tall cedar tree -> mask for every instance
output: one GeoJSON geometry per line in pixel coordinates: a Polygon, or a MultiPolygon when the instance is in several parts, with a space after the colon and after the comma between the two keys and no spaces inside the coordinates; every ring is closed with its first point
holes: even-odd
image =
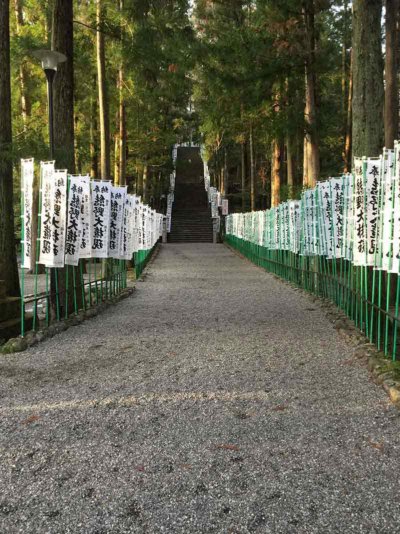
{"type": "Polygon", "coordinates": [[[398,31],[399,13],[399,0],[386,0],[386,14],[385,18],[386,34],[385,76],[385,110],[384,114],[385,136],[385,144],[386,148],[393,148],[394,142],[398,137],[399,129],[399,95],[398,72],[398,64],[399,46],[398,41],[399,35],[398,31]]]}
{"type": "Polygon", "coordinates": [[[353,0],[353,30],[352,41],[353,59],[352,63],[353,85],[352,142],[353,156],[361,157],[365,156],[376,157],[381,153],[384,139],[383,108],[384,97],[383,76],[383,63],[381,33],[381,26],[382,4],[381,0],[353,0]]]}
{"type": "Polygon", "coordinates": [[[9,25],[10,19],[9,0],[0,0],[0,121],[0,280],[4,281],[6,296],[19,296],[19,283],[15,247],[13,201],[12,136],[11,110],[10,59],[10,34],[9,25]]]}

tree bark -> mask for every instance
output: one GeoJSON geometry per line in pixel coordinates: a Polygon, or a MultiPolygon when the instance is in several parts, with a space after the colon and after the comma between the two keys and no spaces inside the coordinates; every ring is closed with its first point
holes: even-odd
{"type": "Polygon", "coordinates": [[[361,156],[377,157],[381,153],[384,139],[383,108],[384,97],[383,78],[383,64],[381,36],[381,24],[382,4],[381,0],[353,0],[353,31],[352,38],[353,64],[352,68],[353,76],[352,136],[352,156],[363,157],[361,156]]]}
{"type": "Polygon", "coordinates": [[[98,178],[98,134],[97,103],[97,99],[92,97],[91,100],[91,107],[90,130],[90,159],[91,163],[90,170],[90,176],[94,179],[98,178]]]}
{"type": "MultiPolygon", "coordinates": [[[[25,60],[20,63],[19,74],[20,97],[21,109],[21,113],[23,121],[24,129],[26,131],[28,119],[31,113],[31,103],[27,87],[28,73],[25,60]]],[[[16,23],[16,34],[19,35],[24,24],[23,9],[23,0],[14,0],[14,4],[16,23]]]]}
{"type": "Polygon", "coordinates": [[[74,77],[73,54],[73,2],[70,0],[54,0],[53,14],[52,39],[52,49],[62,53],[68,58],[65,62],[59,64],[53,85],[54,89],[54,105],[53,109],[54,117],[54,139],[55,159],[58,168],[67,168],[70,173],[75,173],[74,132],[74,77]]]}
{"type": "Polygon", "coordinates": [[[12,154],[12,134],[10,68],[10,34],[9,23],[10,19],[9,0],[0,0],[0,121],[0,238],[0,280],[4,282],[4,288],[7,296],[19,296],[19,281],[15,245],[13,199],[13,177],[12,154]]]}
{"type": "MultiPolygon", "coordinates": [[[[52,49],[62,53],[66,56],[67,60],[59,65],[54,81],[54,150],[57,168],[66,168],[72,175],[75,171],[74,115],[74,74],[73,51],[73,2],[69,0],[54,0],[53,5],[52,28],[52,49]]],[[[74,308],[73,290],[66,294],[68,270],[70,267],[66,266],[62,269],[51,268],[51,300],[53,316],[57,313],[57,304],[56,291],[58,285],[59,299],[59,311],[61,317],[72,312],[74,308]]],[[[78,275],[76,286],[78,308],[82,306],[80,277],[78,275]]]]}
{"type": "Polygon", "coordinates": [[[394,141],[398,138],[399,108],[398,62],[398,22],[399,0],[386,0],[386,12],[385,19],[386,41],[385,70],[385,99],[384,116],[385,138],[385,147],[390,149],[394,147],[394,141]]]}
{"type": "Polygon", "coordinates": [[[287,171],[288,199],[292,199],[294,195],[294,172],[293,159],[292,140],[290,135],[287,135],[286,140],[286,149],[287,171]]]}
{"type": "MultiPolygon", "coordinates": [[[[126,185],[126,175],[127,153],[127,143],[126,120],[126,109],[124,91],[124,62],[122,56],[118,75],[119,83],[118,82],[119,88],[119,184],[122,186],[126,185]]],[[[124,7],[124,0],[120,0],[120,12],[122,12],[124,7]]]]}
{"type": "Polygon", "coordinates": [[[351,172],[352,164],[351,165],[352,142],[352,110],[353,88],[352,59],[353,55],[353,51],[351,49],[350,56],[350,71],[348,89],[347,113],[346,122],[345,142],[344,149],[344,172],[346,173],[351,172]]]}
{"type": "Polygon", "coordinates": [[[143,181],[142,190],[143,200],[142,198],[143,203],[146,203],[147,202],[148,192],[148,182],[147,184],[148,178],[148,167],[146,163],[143,168],[143,181]]]}
{"type": "Polygon", "coordinates": [[[255,172],[254,157],[253,134],[253,127],[251,124],[249,133],[250,163],[250,205],[251,211],[255,211],[255,172]]]}
{"type": "MultiPolygon", "coordinates": [[[[101,31],[97,31],[96,36],[97,73],[98,77],[99,122],[100,124],[100,174],[102,180],[110,180],[110,137],[109,114],[109,104],[106,78],[105,59],[105,44],[104,33],[101,31]]],[[[96,0],[96,17],[98,30],[102,28],[104,20],[104,10],[102,0],[96,0]]]]}
{"type": "Polygon", "coordinates": [[[303,175],[303,184],[307,187],[314,187],[319,177],[320,166],[319,151],[319,145],[317,131],[316,89],[315,60],[315,49],[314,0],[303,0],[303,14],[305,29],[305,41],[306,48],[305,71],[305,131],[304,154],[305,163],[303,175]]]}
{"type": "Polygon", "coordinates": [[[279,205],[280,201],[280,181],[281,159],[281,148],[278,140],[274,138],[272,145],[272,151],[271,174],[271,207],[275,207],[279,205]]]}
{"type": "Polygon", "coordinates": [[[243,213],[245,211],[246,199],[246,143],[242,141],[241,146],[241,178],[242,200],[242,209],[243,213]]]}

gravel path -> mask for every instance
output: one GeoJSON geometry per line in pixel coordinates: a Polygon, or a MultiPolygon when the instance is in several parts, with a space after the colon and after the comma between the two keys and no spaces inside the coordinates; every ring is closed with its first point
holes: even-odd
{"type": "Polygon", "coordinates": [[[388,403],[385,392],[371,382],[367,373],[314,301],[233,254],[222,245],[164,245],[134,295],[101,315],[21,354],[0,357],[0,533],[115,533],[291,533],[394,533],[400,531],[400,413],[388,403]]]}

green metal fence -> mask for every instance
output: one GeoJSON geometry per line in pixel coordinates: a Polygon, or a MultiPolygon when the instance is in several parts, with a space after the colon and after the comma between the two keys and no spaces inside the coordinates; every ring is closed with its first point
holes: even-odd
{"type": "Polygon", "coordinates": [[[55,321],[60,321],[67,318],[71,315],[77,315],[80,310],[86,310],[116,296],[127,287],[127,262],[122,260],[115,260],[109,259],[104,261],[91,259],[93,260],[80,260],[78,266],[66,266],[62,269],[52,268],[45,268],[45,272],[41,274],[37,271],[32,275],[25,274],[22,268],[21,273],[21,335],[24,336],[27,331],[31,329],[35,331],[48,326],[55,321]]]}
{"type": "Polygon", "coordinates": [[[344,259],[328,259],[324,256],[304,256],[285,250],[271,250],[267,248],[229,234],[225,238],[225,243],[235,249],[255,264],[309,292],[325,298],[329,299],[342,309],[355,324],[369,339],[373,343],[388,356],[395,360],[399,352],[398,334],[399,322],[400,276],[373,269],[369,267],[355,266],[349,261],[344,259]]]}
{"type": "Polygon", "coordinates": [[[150,259],[155,249],[155,247],[153,247],[153,248],[145,250],[141,250],[134,253],[134,261],[136,277],[137,278],[140,276],[150,259]]]}
{"type": "MultiPolygon", "coordinates": [[[[100,260],[90,259],[92,260],[80,260],[78,267],[66,266],[62,269],[46,268],[43,274],[36,272],[30,276],[21,271],[21,335],[23,336],[30,330],[37,331],[52,324],[77,314],[82,310],[87,310],[109,300],[118,295],[127,287],[128,273],[128,261],[114,259],[100,260]]],[[[136,279],[140,276],[150,259],[156,247],[135,252],[132,263],[136,279]]]]}

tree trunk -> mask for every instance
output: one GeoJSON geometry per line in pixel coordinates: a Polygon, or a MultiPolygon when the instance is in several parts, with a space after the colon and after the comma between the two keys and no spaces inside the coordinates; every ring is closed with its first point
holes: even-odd
{"type": "Polygon", "coordinates": [[[303,184],[307,187],[314,187],[319,177],[320,164],[319,157],[319,145],[317,133],[316,91],[315,58],[315,37],[314,14],[314,0],[303,0],[303,14],[305,27],[306,49],[305,72],[305,131],[304,158],[307,159],[303,174],[303,184]]]}
{"type": "Polygon", "coordinates": [[[352,60],[353,55],[353,51],[351,49],[350,58],[350,72],[348,90],[347,116],[346,121],[345,145],[344,148],[344,172],[346,173],[351,172],[352,166],[351,158],[352,146],[352,109],[353,89],[352,60]]]}
{"type": "Polygon", "coordinates": [[[294,195],[294,171],[293,160],[292,141],[291,136],[287,134],[286,141],[286,148],[287,170],[288,199],[292,199],[294,195]]]}
{"type": "Polygon", "coordinates": [[[253,134],[253,127],[251,124],[249,133],[250,163],[250,205],[251,211],[255,211],[255,178],[254,157],[253,134]]]}
{"type": "MultiPolygon", "coordinates": [[[[119,184],[122,186],[126,185],[126,159],[127,154],[126,111],[124,92],[124,64],[122,58],[118,74],[119,80],[119,150],[119,184]]],[[[122,13],[124,6],[124,0],[120,0],[120,10],[122,13]]]]}
{"type": "Polygon", "coordinates": [[[280,201],[280,181],[281,159],[281,150],[279,142],[276,138],[272,144],[272,151],[271,174],[271,207],[275,207],[279,205],[280,201]]]}
{"type": "Polygon", "coordinates": [[[148,182],[148,167],[146,163],[143,168],[143,183],[142,188],[143,194],[143,200],[142,198],[143,203],[146,203],[147,201],[148,194],[147,190],[148,186],[147,180],[148,182]]]}
{"type": "Polygon", "coordinates": [[[228,149],[224,148],[224,163],[223,167],[222,180],[221,195],[224,196],[227,194],[228,182],[228,174],[227,155],[227,150],[228,149]]]}
{"type": "Polygon", "coordinates": [[[120,184],[120,172],[119,168],[120,164],[119,153],[119,145],[120,147],[119,140],[119,113],[117,113],[117,118],[116,125],[118,130],[114,135],[114,185],[119,186],[120,184]]]}
{"type": "Polygon", "coordinates": [[[384,111],[385,143],[386,148],[394,148],[394,142],[398,136],[399,108],[398,62],[398,29],[397,25],[398,21],[399,0],[386,0],[386,14],[385,18],[386,38],[385,77],[385,104],[384,111]]]}
{"type": "Polygon", "coordinates": [[[10,65],[10,59],[9,0],[0,0],[0,121],[0,238],[0,280],[4,282],[4,288],[7,296],[19,296],[19,282],[15,245],[13,200],[13,177],[12,154],[12,133],[11,110],[10,65]]]}
{"type": "Polygon", "coordinates": [[[242,209],[243,213],[245,211],[246,201],[246,143],[242,141],[241,146],[241,178],[242,200],[242,209]]]}
{"type": "Polygon", "coordinates": [[[97,103],[97,99],[92,97],[91,102],[90,132],[90,158],[91,164],[90,171],[90,175],[92,179],[98,178],[98,136],[97,103]]]}
{"type": "Polygon", "coordinates": [[[52,49],[62,53],[67,57],[66,61],[58,65],[57,73],[54,80],[54,106],[53,110],[54,116],[54,139],[55,159],[58,168],[67,168],[70,173],[75,173],[74,142],[74,78],[73,55],[73,8],[71,0],[54,0],[52,35],[52,49]]]}
{"type": "MultiPolygon", "coordinates": [[[[21,105],[21,113],[23,121],[24,129],[26,131],[28,119],[31,113],[31,103],[27,87],[28,73],[25,61],[22,61],[19,70],[20,101],[21,105]]],[[[16,21],[16,34],[19,35],[24,24],[23,9],[23,4],[22,0],[14,0],[14,4],[16,21]]]]}
{"type": "MultiPolygon", "coordinates": [[[[71,174],[75,172],[74,116],[74,75],[73,52],[73,2],[69,0],[54,0],[52,22],[52,49],[62,53],[66,56],[67,60],[59,65],[54,81],[54,150],[57,168],[66,168],[71,174]]],[[[57,299],[59,304],[59,312],[61,317],[72,312],[74,308],[73,290],[66,294],[68,271],[70,267],[66,266],[62,269],[51,269],[51,300],[53,316],[57,311],[57,299]],[[55,295],[58,288],[59,298],[55,295]]],[[[76,288],[78,307],[82,307],[80,278],[78,275],[76,288]]]]}
{"type": "Polygon", "coordinates": [[[109,107],[105,65],[105,43],[104,34],[101,30],[103,29],[104,13],[103,4],[102,0],[96,0],[96,17],[98,30],[96,34],[96,46],[97,64],[98,86],[99,114],[100,121],[100,174],[102,180],[110,180],[110,138],[109,115],[109,107]]]}
{"type": "Polygon", "coordinates": [[[353,156],[361,157],[365,156],[374,157],[379,156],[382,150],[384,129],[383,124],[383,103],[384,99],[383,76],[383,63],[381,43],[381,24],[382,4],[381,0],[353,0],[353,32],[352,39],[353,61],[353,96],[352,119],[352,150],[353,156]]]}

